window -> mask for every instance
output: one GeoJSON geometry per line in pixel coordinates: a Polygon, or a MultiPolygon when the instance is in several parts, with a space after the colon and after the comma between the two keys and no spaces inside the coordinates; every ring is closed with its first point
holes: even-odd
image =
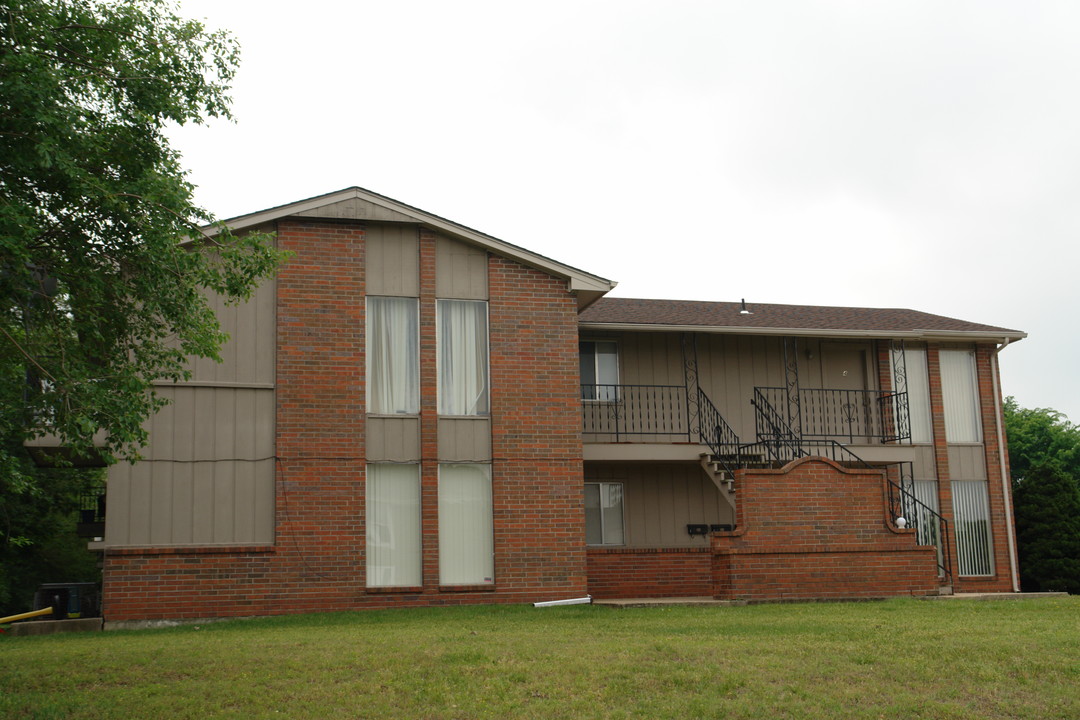
{"type": "Polygon", "coordinates": [[[954,481],[951,483],[959,575],[992,575],[991,564],[987,483],[983,481],[954,481]]]}
{"type": "MultiPolygon", "coordinates": [[[[930,409],[928,377],[925,348],[904,348],[904,364],[906,371],[906,384],[910,425],[911,443],[932,443],[932,427],[930,409]]],[[[892,388],[896,389],[898,384],[894,367],[892,388]]]]}
{"type": "Polygon", "coordinates": [[[624,545],[623,505],[623,484],[608,482],[586,482],[585,487],[586,540],[588,545],[624,545]]]}
{"type": "Polygon", "coordinates": [[[945,421],[946,441],[956,443],[974,443],[981,442],[981,425],[979,415],[978,395],[974,352],[969,350],[941,350],[940,355],[940,363],[945,421]]]}
{"type": "Polygon", "coordinates": [[[416,298],[382,297],[368,296],[367,301],[367,377],[368,412],[375,414],[417,414],[419,410],[419,364],[418,303],[416,298]]]}
{"type": "Polygon", "coordinates": [[[422,586],[421,555],[421,526],[419,466],[414,464],[397,464],[381,463],[367,465],[366,494],[366,539],[367,583],[369,587],[392,586],[422,586]]]}
{"type": "Polygon", "coordinates": [[[487,302],[481,301],[450,300],[437,300],[438,385],[438,411],[440,415],[461,416],[489,415],[487,302]]]}
{"type": "Polygon", "coordinates": [[[441,464],[439,471],[439,554],[440,584],[447,585],[464,584],[468,585],[491,584],[494,580],[493,520],[491,468],[485,464],[441,464]]]}
{"type": "Polygon", "coordinates": [[[940,353],[942,373],[942,396],[945,407],[945,438],[948,443],[981,443],[983,433],[982,424],[978,418],[978,386],[975,379],[975,353],[969,350],[944,350],[940,353]]]}
{"type": "Polygon", "coordinates": [[[613,341],[581,341],[579,345],[580,371],[580,380],[582,388],[582,399],[614,402],[617,398],[618,382],[618,363],[617,344],[613,341]]]}

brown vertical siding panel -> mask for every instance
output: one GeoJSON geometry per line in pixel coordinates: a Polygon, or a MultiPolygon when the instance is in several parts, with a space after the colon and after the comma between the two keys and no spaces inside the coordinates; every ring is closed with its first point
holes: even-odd
{"type": "Polygon", "coordinates": [[[193,464],[170,463],[172,479],[171,498],[172,522],[171,542],[175,544],[184,544],[193,542],[195,502],[193,476],[193,464]]]}
{"type": "Polygon", "coordinates": [[[948,450],[949,465],[952,479],[957,480],[986,480],[987,476],[985,450],[982,445],[949,445],[948,450]]]}
{"type": "Polygon", "coordinates": [[[420,418],[411,416],[393,417],[384,417],[368,416],[366,424],[366,434],[365,451],[367,462],[419,462],[421,458],[420,431],[420,418]]]}
{"type": "Polygon", "coordinates": [[[190,465],[192,477],[192,490],[194,498],[192,520],[192,543],[198,545],[214,543],[214,520],[213,516],[215,497],[215,491],[213,463],[207,462],[197,462],[190,465]]]}
{"type": "Polygon", "coordinates": [[[455,462],[487,462],[491,460],[491,424],[488,418],[463,419],[457,418],[440,418],[438,425],[438,452],[440,461],[455,462]]]}
{"type": "Polygon", "coordinates": [[[419,293],[419,235],[415,225],[386,225],[372,224],[367,227],[365,235],[365,256],[367,279],[366,293],[371,295],[417,297],[419,293]]]}
{"type": "Polygon", "coordinates": [[[149,535],[148,544],[171,544],[173,540],[173,529],[174,515],[171,505],[173,496],[174,472],[175,468],[173,463],[161,462],[151,464],[148,480],[150,488],[149,522],[148,529],[149,535]]]}
{"type": "Polygon", "coordinates": [[[116,545],[127,544],[127,540],[130,533],[130,500],[132,467],[129,463],[123,462],[109,467],[107,480],[108,500],[106,511],[106,524],[104,541],[106,545],[116,545]]]}
{"type": "Polygon", "coordinates": [[[232,472],[232,481],[235,501],[229,530],[231,539],[225,542],[247,543],[255,542],[255,499],[256,491],[255,468],[254,464],[240,462],[233,465],[232,472]]]}
{"type": "Polygon", "coordinates": [[[488,300],[487,255],[485,250],[439,235],[435,242],[436,282],[435,294],[439,298],[488,300]]]}
{"type": "Polygon", "coordinates": [[[148,463],[138,463],[132,467],[128,498],[129,503],[128,512],[128,535],[127,540],[128,544],[143,545],[148,544],[151,538],[150,525],[152,502],[151,471],[152,465],[148,463]]]}
{"type": "Polygon", "coordinates": [[[224,462],[207,463],[207,471],[212,473],[213,491],[212,501],[213,513],[213,543],[227,543],[233,538],[235,506],[236,502],[235,468],[227,467],[224,462]]]}

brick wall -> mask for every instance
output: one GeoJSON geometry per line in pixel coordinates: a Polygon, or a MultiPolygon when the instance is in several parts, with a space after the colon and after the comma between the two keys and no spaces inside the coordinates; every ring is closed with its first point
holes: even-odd
{"type": "Polygon", "coordinates": [[[434,323],[434,235],[421,231],[421,473],[424,585],[416,588],[368,589],[365,582],[363,224],[285,220],[278,225],[279,246],[297,253],[278,275],[276,539],[271,547],[113,548],[105,551],[104,614],[107,621],[224,617],[384,607],[532,601],[584,596],[586,588],[577,348],[576,304],[565,282],[501,257],[489,257],[495,583],[493,587],[438,587],[437,465],[434,323]]]}
{"type": "Polygon", "coordinates": [[[588,548],[588,592],[596,599],[616,598],[703,597],[712,595],[712,549],[706,548],[588,548]]]}
{"type": "Polygon", "coordinates": [[[886,520],[887,494],[884,476],[878,471],[851,470],[819,457],[796,461],[779,470],[747,470],[739,472],[738,530],[713,535],[715,597],[746,600],[838,599],[935,594],[939,588],[934,548],[917,546],[914,530],[897,530],[886,520]]]}

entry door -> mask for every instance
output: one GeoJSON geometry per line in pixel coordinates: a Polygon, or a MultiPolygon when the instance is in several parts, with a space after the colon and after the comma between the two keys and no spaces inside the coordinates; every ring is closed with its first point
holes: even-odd
{"type": "Polygon", "coordinates": [[[866,443],[874,433],[875,400],[871,393],[864,392],[869,389],[867,373],[868,348],[860,346],[823,344],[821,349],[823,390],[820,397],[814,399],[818,413],[828,429],[827,433],[840,442],[851,443],[866,443]]]}

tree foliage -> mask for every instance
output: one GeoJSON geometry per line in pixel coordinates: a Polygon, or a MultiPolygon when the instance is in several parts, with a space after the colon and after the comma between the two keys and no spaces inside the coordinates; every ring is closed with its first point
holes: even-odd
{"type": "Polygon", "coordinates": [[[1080,429],[1059,412],[1044,408],[1031,409],[1021,408],[1012,397],[1006,399],[1004,410],[1013,487],[1018,552],[1023,589],[1035,591],[1063,590],[1076,594],[1080,593],[1080,429]]]}
{"type": "MultiPolygon", "coordinates": [[[[20,517],[36,508],[65,506],[54,490],[73,487],[33,468],[22,449],[24,439],[54,433],[75,453],[92,454],[95,444],[106,461],[135,457],[146,436],[141,423],[163,403],[153,392],[154,382],[186,379],[188,356],[217,358],[224,336],[205,295],[207,288],[231,301],[246,299],[283,258],[267,235],[237,236],[222,228],[212,234],[201,232],[214,218],[193,202],[193,189],[165,135],[168,126],[230,117],[228,91],[238,63],[238,45],[228,33],[207,30],[201,23],[179,17],[169,0],[8,0],[0,10],[0,517],[20,517]]],[[[0,552],[10,553],[33,538],[10,522],[0,528],[0,552]]],[[[0,557],[10,567],[11,554],[0,557]]]]}
{"type": "Polygon", "coordinates": [[[1036,591],[1064,591],[1080,595],[1080,491],[1075,480],[1053,464],[1047,463],[1033,466],[1014,492],[1014,502],[1017,525],[1017,543],[1022,582],[1025,590],[1036,591]]]}
{"type": "Polygon", "coordinates": [[[71,447],[87,451],[97,430],[105,434],[105,449],[110,456],[132,456],[145,437],[140,423],[161,404],[150,390],[154,381],[186,378],[185,356],[215,357],[224,338],[201,289],[206,287],[235,301],[248,297],[260,279],[272,271],[281,257],[264,235],[237,237],[225,231],[205,241],[199,228],[212,222],[211,215],[193,203],[193,189],[164,133],[170,123],[182,124],[229,116],[229,88],[238,60],[238,46],[228,33],[207,31],[201,23],[180,18],[166,0],[10,0],[0,12],[0,303],[0,382],[16,384],[3,394],[24,398],[0,420],[3,436],[57,433],[71,447]],[[191,252],[190,236],[214,251],[191,252]]]}

